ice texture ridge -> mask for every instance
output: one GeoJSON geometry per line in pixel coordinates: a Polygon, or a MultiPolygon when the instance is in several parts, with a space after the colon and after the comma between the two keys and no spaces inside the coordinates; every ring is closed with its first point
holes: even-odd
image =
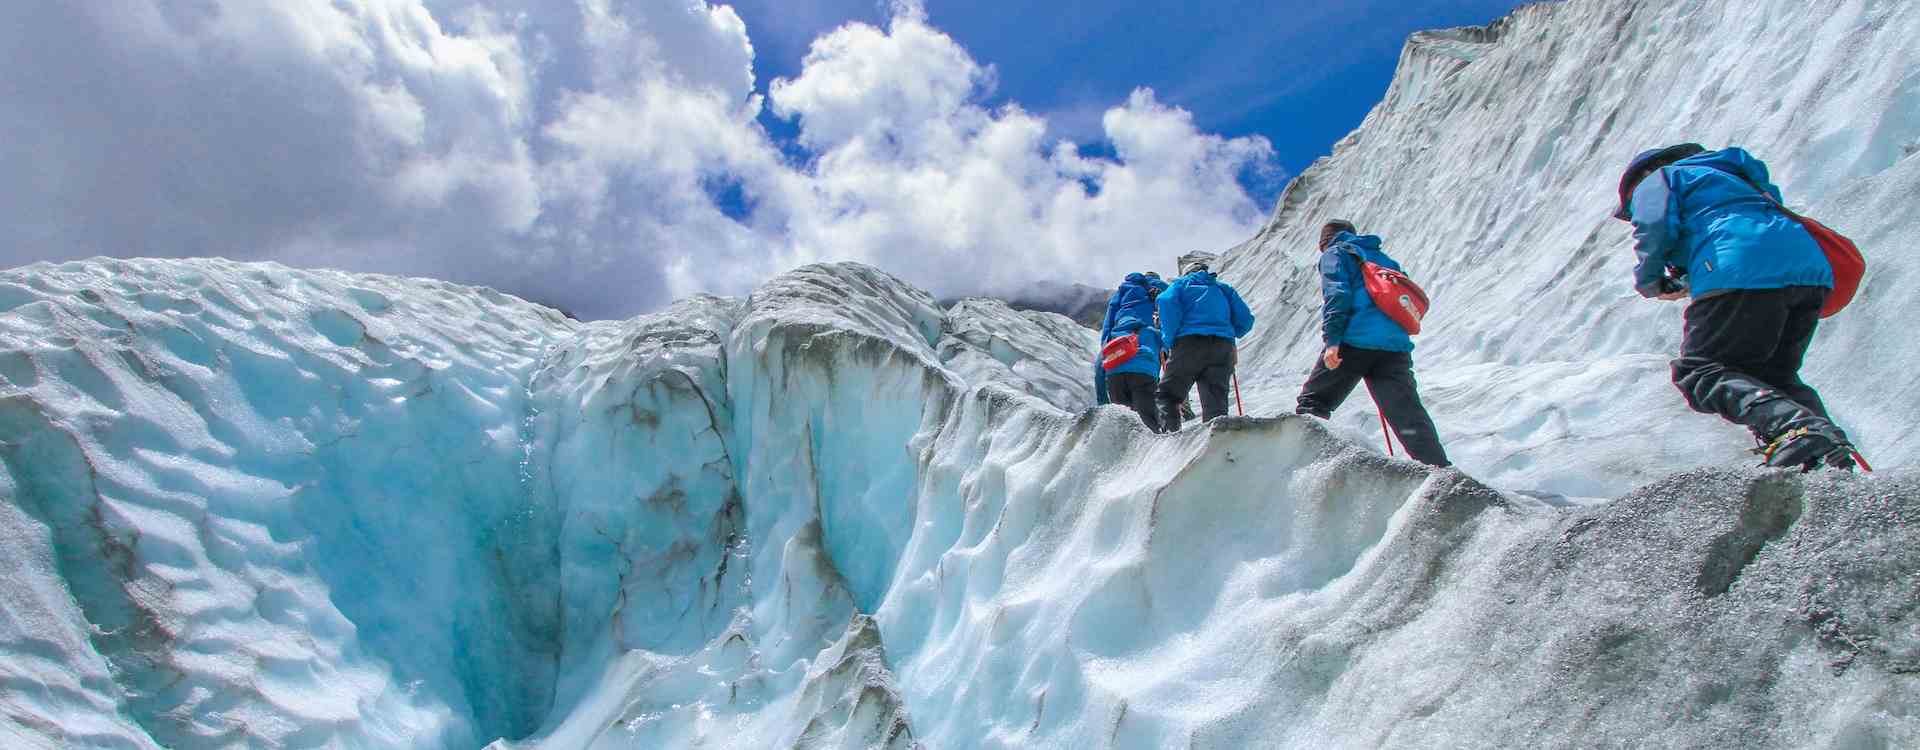
{"type": "Polygon", "coordinates": [[[1094,335],[1059,317],[974,299],[947,306],[875,268],[813,265],[773,279],[746,299],[695,297],[635,320],[583,323],[494,291],[434,282],[218,261],[91,261],[0,271],[0,746],[30,748],[953,748],[1710,747],[1920,747],[1920,478],[1913,474],[1917,352],[1900,326],[1920,293],[1901,253],[1920,238],[1910,200],[1920,192],[1920,4],[1575,0],[1527,7],[1492,26],[1415,35],[1385,100],[1333,154],[1294,180],[1263,232],[1216,263],[1261,317],[1240,369],[1250,415],[1154,437],[1121,407],[1089,408],[1094,335]],[[1877,475],[1793,475],[1747,468],[1739,431],[1686,410],[1664,379],[1679,309],[1630,298],[1626,229],[1607,219],[1616,168],[1636,149],[1674,140],[1743,143],[1772,163],[1791,200],[1860,239],[1875,264],[1857,303],[1822,331],[1808,375],[1883,468],[1877,475]],[[1334,215],[1379,233],[1437,301],[1417,356],[1425,392],[1461,469],[1433,471],[1379,454],[1363,400],[1328,423],[1286,415],[1318,342],[1310,237],[1334,215]]]}
{"type": "Polygon", "coordinates": [[[91,261],[5,273],[0,290],[19,303],[0,315],[0,439],[8,606],[0,627],[0,732],[19,747],[580,747],[1250,747],[1700,744],[1734,732],[1760,746],[1911,744],[1916,735],[1916,479],[1908,472],[1856,478],[1699,469],[1595,507],[1557,507],[1363,450],[1306,418],[1234,419],[1154,437],[1122,408],[1087,409],[1087,394],[1052,374],[1092,358],[1093,333],[982,300],[943,311],[927,295],[873,269],[850,265],[801,268],[743,300],[698,297],[634,321],[581,324],[507,297],[443,284],[210,261],[91,261]]]}
{"type": "MultiPolygon", "coordinates": [[[[1340,217],[1384,238],[1386,248],[1434,299],[1415,356],[1423,394],[1455,463],[1496,485],[1576,498],[1610,498],[1694,465],[1748,462],[1744,429],[1688,411],[1668,381],[1668,362],[1678,349],[1683,304],[1643,302],[1633,291],[1630,227],[1611,218],[1620,170],[1640,150],[1684,142],[1745,147],[1766,161],[1790,204],[1854,237],[1869,257],[1869,270],[1853,308],[1823,323],[1802,372],[1877,465],[1910,465],[1920,457],[1920,433],[1912,429],[1920,396],[1920,347],[1912,346],[1905,321],[1920,304],[1920,283],[1910,271],[1912,247],[1920,246],[1920,157],[1920,4],[1890,0],[1859,2],[1569,0],[1528,5],[1490,26],[1414,34],[1387,93],[1359,128],[1289,184],[1264,230],[1215,264],[1252,304],[1262,323],[1243,344],[1242,387],[1249,401],[1286,411],[1320,348],[1315,244],[1323,222],[1340,217]]],[[[1341,432],[1359,437],[1378,430],[1372,406],[1360,395],[1335,420],[1341,432]]]]}

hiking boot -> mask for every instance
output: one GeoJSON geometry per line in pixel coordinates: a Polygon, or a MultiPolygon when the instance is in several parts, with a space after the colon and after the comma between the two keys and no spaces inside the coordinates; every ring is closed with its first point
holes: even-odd
{"type": "Polygon", "coordinates": [[[1823,460],[1827,468],[1851,472],[1857,468],[1857,464],[1852,447],[1843,443],[1839,449],[1826,455],[1823,460]]]}
{"type": "Polygon", "coordinates": [[[1824,466],[1841,470],[1852,470],[1855,464],[1852,454],[1852,447],[1838,430],[1830,427],[1800,427],[1788,431],[1771,441],[1762,452],[1765,457],[1764,466],[1780,468],[1800,468],[1803,472],[1824,466]]]}
{"type": "MultiPolygon", "coordinates": [[[[1825,432],[1833,427],[1831,422],[1805,407],[1770,390],[1763,390],[1754,394],[1751,401],[1742,408],[1739,422],[1745,425],[1764,445],[1762,450],[1769,455],[1776,449],[1781,438],[1802,430],[1825,432]]],[[[1844,442],[1843,434],[1840,441],[1844,442]]]]}

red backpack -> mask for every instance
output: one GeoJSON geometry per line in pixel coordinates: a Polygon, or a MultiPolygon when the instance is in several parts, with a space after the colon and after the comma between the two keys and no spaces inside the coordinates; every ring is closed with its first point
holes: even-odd
{"type": "Polygon", "coordinates": [[[1419,286],[1403,273],[1369,261],[1353,246],[1345,244],[1344,249],[1355,257],[1359,265],[1366,290],[1378,308],[1410,334],[1415,335],[1421,333],[1421,323],[1430,306],[1429,298],[1419,286]]]}
{"type": "Polygon", "coordinates": [[[1137,332],[1114,338],[1107,342],[1103,347],[1101,354],[1101,365],[1104,370],[1111,371],[1131,360],[1139,352],[1139,340],[1137,332]]]}
{"type": "Polygon", "coordinates": [[[1865,258],[1852,240],[1820,222],[1789,209],[1762,187],[1740,174],[1719,170],[1739,178],[1760,193],[1769,203],[1803,226],[1820,247],[1830,264],[1834,277],[1834,285],[1827,297],[1820,313],[1821,318],[1831,317],[1849,304],[1855,295],[1865,273],[1865,258]]]}
{"type": "Polygon", "coordinates": [[[1812,218],[1800,215],[1782,206],[1782,210],[1801,224],[1821,247],[1831,266],[1834,276],[1834,286],[1827,296],[1820,314],[1822,318],[1830,317],[1846,307],[1851,302],[1857,291],[1865,272],[1864,256],[1852,240],[1812,218]]]}

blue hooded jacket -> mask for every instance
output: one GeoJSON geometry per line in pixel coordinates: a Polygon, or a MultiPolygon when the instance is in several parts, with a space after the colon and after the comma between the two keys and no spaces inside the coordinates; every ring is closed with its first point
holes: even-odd
{"type": "Polygon", "coordinates": [[[1115,322],[1112,333],[1116,338],[1132,333],[1138,333],[1139,351],[1135,356],[1108,372],[1108,376],[1124,373],[1136,373],[1150,376],[1158,379],[1160,375],[1160,355],[1164,347],[1159,330],[1140,318],[1128,315],[1115,322]]]}
{"type": "Polygon", "coordinates": [[[1202,335],[1236,339],[1250,333],[1254,324],[1254,316],[1239,294],[1230,285],[1219,281],[1210,271],[1200,270],[1178,278],[1157,298],[1163,340],[1176,346],[1180,338],[1202,335]]]}
{"type": "Polygon", "coordinates": [[[1734,147],[1689,157],[1649,174],[1633,191],[1630,206],[1638,259],[1633,283],[1642,296],[1655,297],[1669,266],[1685,277],[1694,299],[1728,290],[1775,289],[1793,286],[1833,287],[1833,272],[1822,249],[1804,228],[1755,189],[1755,184],[1779,201],[1781,191],[1770,182],[1766,165],[1741,148],[1734,147]]]}
{"type": "Polygon", "coordinates": [[[1143,321],[1151,321],[1153,313],[1153,293],[1167,289],[1167,284],[1159,279],[1137,272],[1128,275],[1120,286],[1110,298],[1101,329],[1101,342],[1105,343],[1116,336],[1114,330],[1118,321],[1126,317],[1133,317],[1143,321]]]}
{"type": "Polygon", "coordinates": [[[1323,342],[1330,347],[1342,344],[1363,349],[1396,352],[1411,352],[1415,345],[1405,329],[1379,309],[1366,289],[1360,265],[1349,248],[1359,252],[1369,261],[1396,271],[1401,271],[1399,264],[1381,250],[1381,239],[1374,235],[1356,235],[1350,232],[1339,232],[1323,253],[1319,262],[1323,297],[1322,324],[1323,342]]]}

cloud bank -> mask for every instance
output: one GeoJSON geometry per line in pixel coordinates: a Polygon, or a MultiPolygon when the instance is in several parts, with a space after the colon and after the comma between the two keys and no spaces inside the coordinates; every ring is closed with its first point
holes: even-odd
{"type": "Polygon", "coordinates": [[[730,7],[702,2],[330,0],[136,0],[109,4],[27,0],[0,9],[0,52],[7,69],[0,123],[0,266],[82,257],[210,255],[427,276],[491,285],[592,318],[632,315],[693,292],[744,293],[766,277],[805,262],[868,261],[945,295],[1012,291],[1042,278],[1107,285],[1127,270],[1164,266],[1188,249],[1220,249],[1250,237],[1264,216],[1238,178],[1276,169],[1266,140],[1212,136],[1143,88],[1104,112],[1098,149],[1051,137],[1046,120],[1015,105],[985,109],[996,76],[911,4],[896,5],[886,28],[850,23],[816,39],[794,78],[757,81],[750,31],[730,7]],[[788,122],[797,136],[785,144],[762,127],[763,114],[788,122]]]}

